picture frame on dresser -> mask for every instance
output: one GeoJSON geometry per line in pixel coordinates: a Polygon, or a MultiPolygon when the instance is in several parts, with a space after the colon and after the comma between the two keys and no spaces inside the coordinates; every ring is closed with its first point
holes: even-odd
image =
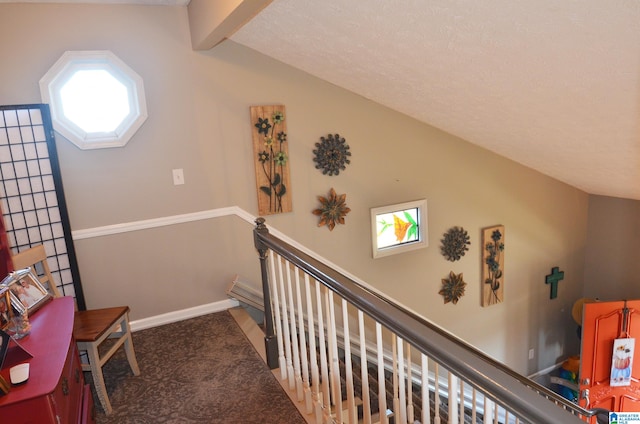
{"type": "Polygon", "coordinates": [[[53,297],[40,282],[37,276],[32,271],[30,267],[24,269],[15,271],[9,274],[0,284],[8,289],[11,297],[11,305],[18,314],[22,314],[26,310],[29,316],[40,308],[53,297]]]}
{"type": "Polygon", "coordinates": [[[10,336],[9,334],[1,330],[0,331],[0,369],[2,369],[3,364],[9,348],[10,336]]]}
{"type": "MultiPolygon", "coordinates": [[[[10,310],[11,306],[11,299],[9,289],[8,287],[0,285],[0,330],[5,329],[8,325],[13,311],[10,310]]],[[[2,356],[0,358],[0,366],[1,364],[2,356]]]]}

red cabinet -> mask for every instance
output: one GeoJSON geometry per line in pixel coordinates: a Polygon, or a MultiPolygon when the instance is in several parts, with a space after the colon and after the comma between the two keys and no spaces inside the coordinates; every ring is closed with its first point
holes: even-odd
{"type": "MultiPolygon", "coordinates": [[[[27,423],[40,424],[63,424],[94,423],[94,407],[90,388],[85,383],[76,345],[73,336],[74,303],[71,297],[55,298],[31,317],[31,334],[18,342],[34,357],[27,360],[30,364],[29,380],[21,385],[13,386],[8,394],[0,397],[0,421],[15,424],[27,423]]],[[[6,381],[10,381],[9,366],[13,365],[11,355],[15,352],[9,352],[4,368],[0,372],[6,381]]]]}

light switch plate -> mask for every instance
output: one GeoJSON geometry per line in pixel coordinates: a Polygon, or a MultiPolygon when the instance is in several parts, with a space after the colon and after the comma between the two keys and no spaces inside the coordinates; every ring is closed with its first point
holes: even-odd
{"type": "Polygon", "coordinates": [[[172,170],[173,178],[173,184],[176,185],[180,185],[185,184],[183,169],[179,168],[181,169],[174,169],[172,170]]]}

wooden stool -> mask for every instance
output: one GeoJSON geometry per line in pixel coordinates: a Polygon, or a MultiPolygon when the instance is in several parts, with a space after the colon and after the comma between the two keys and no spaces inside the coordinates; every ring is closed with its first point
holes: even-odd
{"type": "Polygon", "coordinates": [[[123,344],[129,365],[134,375],[140,374],[133,346],[128,318],[129,306],[116,307],[75,312],[74,335],[79,351],[87,351],[88,364],[82,363],[82,371],[90,371],[99,400],[106,414],[110,414],[112,409],[105,386],[102,370],[103,366],[123,344]],[[99,346],[107,339],[116,339],[115,343],[100,357],[99,346]]]}

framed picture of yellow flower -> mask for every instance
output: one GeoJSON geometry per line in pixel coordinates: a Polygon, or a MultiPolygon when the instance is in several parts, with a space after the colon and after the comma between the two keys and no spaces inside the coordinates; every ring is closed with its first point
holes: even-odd
{"type": "Polygon", "coordinates": [[[292,198],[287,130],[284,105],[273,105],[269,106],[254,106],[250,107],[251,122],[258,204],[258,215],[264,215],[291,212],[292,208],[292,198]]]}
{"type": "Polygon", "coordinates": [[[426,199],[414,201],[381,207],[371,208],[372,253],[374,258],[382,257],[428,247],[427,205],[426,199]]]}

